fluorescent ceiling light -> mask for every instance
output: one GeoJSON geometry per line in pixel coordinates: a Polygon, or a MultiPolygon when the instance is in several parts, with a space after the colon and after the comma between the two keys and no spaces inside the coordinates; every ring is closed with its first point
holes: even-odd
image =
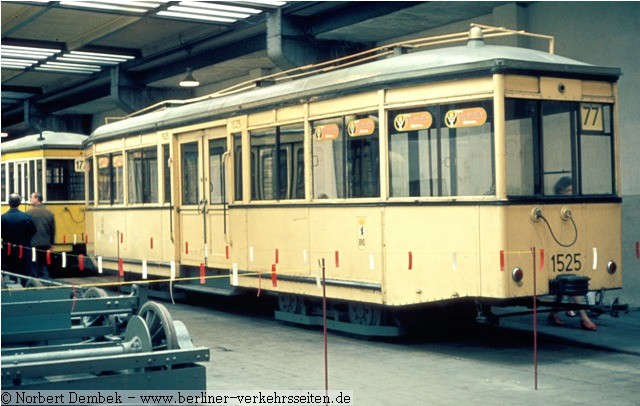
{"type": "Polygon", "coordinates": [[[80,70],[68,69],[64,69],[49,67],[43,66],[41,67],[35,67],[34,70],[41,71],[53,72],[58,73],[72,73],[87,74],[91,74],[94,72],[90,71],[80,70]]]}
{"type": "Polygon", "coordinates": [[[5,45],[1,45],[1,49],[11,50],[14,51],[19,51],[36,54],[53,55],[53,54],[61,52],[61,50],[55,49],[43,48],[29,47],[19,46],[5,45]]]}
{"type": "Polygon", "coordinates": [[[90,62],[98,64],[107,65],[117,65],[121,62],[117,61],[101,60],[90,59],[92,60],[86,59],[77,58],[66,56],[62,56],[64,57],[60,57],[56,58],[56,61],[67,62],[76,62],[85,63],[90,62]]]}
{"type": "Polygon", "coordinates": [[[195,14],[213,16],[227,17],[239,19],[250,17],[250,14],[243,14],[223,11],[211,10],[204,9],[191,7],[177,6],[171,6],[167,10],[178,12],[190,13],[195,14]]]}
{"type": "Polygon", "coordinates": [[[121,11],[125,11],[135,13],[144,13],[160,5],[161,4],[155,3],[129,2],[122,2],[120,6],[119,3],[94,1],[89,2],[81,1],[61,1],[60,3],[64,5],[80,8],[101,9],[121,11]],[[145,8],[127,7],[130,5],[143,7],[145,8]]]}
{"type": "Polygon", "coordinates": [[[237,21],[237,19],[232,19],[219,17],[207,16],[195,14],[183,13],[167,11],[161,11],[156,14],[160,16],[183,18],[181,19],[192,19],[210,21],[231,23],[237,21]]]}
{"type": "Polygon", "coordinates": [[[26,60],[24,59],[19,59],[7,58],[3,57],[1,61],[3,63],[9,62],[9,63],[25,65],[26,66],[30,66],[36,63],[37,61],[26,60]]]}
{"type": "Polygon", "coordinates": [[[97,57],[110,58],[126,60],[135,59],[135,56],[130,55],[118,54],[97,53],[93,52],[75,51],[71,51],[70,55],[71,54],[75,56],[93,56],[97,57]]]}
{"type": "Polygon", "coordinates": [[[233,6],[229,5],[215,3],[211,3],[199,1],[182,1],[178,4],[181,6],[185,6],[203,8],[209,9],[229,11],[242,13],[257,14],[261,12],[261,10],[253,8],[233,6]]]}
{"type": "Polygon", "coordinates": [[[277,7],[285,5],[288,2],[284,1],[280,1],[262,0],[255,0],[253,1],[236,1],[236,3],[243,3],[264,5],[277,7]]]}
{"type": "Polygon", "coordinates": [[[102,68],[98,65],[74,64],[70,63],[52,62],[47,62],[44,66],[66,67],[81,69],[92,70],[98,71],[102,68]]]}
{"type": "Polygon", "coordinates": [[[3,59],[4,59],[8,57],[9,59],[14,58],[19,58],[19,60],[28,61],[33,61],[33,63],[41,59],[43,59],[36,56],[21,54],[20,53],[8,52],[3,51],[0,53],[2,58],[3,59]]]}

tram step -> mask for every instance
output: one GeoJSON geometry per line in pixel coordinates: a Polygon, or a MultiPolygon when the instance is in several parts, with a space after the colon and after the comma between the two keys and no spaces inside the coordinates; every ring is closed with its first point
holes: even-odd
{"type": "Polygon", "coordinates": [[[236,296],[241,294],[240,290],[234,289],[228,289],[203,285],[179,284],[181,285],[174,285],[174,288],[193,292],[218,295],[230,297],[231,296],[236,296]]]}

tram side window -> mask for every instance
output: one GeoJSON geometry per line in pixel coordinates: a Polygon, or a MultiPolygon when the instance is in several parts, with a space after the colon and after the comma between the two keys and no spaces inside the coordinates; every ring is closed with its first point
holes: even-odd
{"type": "Polygon", "coordinates": [[[94,187],[95,172],[93,162],[93,157],[88,157],[86,161],[86,168],[88,176],[88,203],[92,204],[95,202],[94,187]]]}
{"type": "Polygon", "coordinates": [[[46,186],[47,190],[46,195],[48,201],[78,201],[84,199],[84,176],[83,172],[76,172],[75,169],[74,161],[69,159],[46,159],[46,186]]]}
{"type": "Polygon", "coordinates": [[[474,102],[389,111],[389,151],[390,193],[392,197],[436,196],[478,196],[495,194],[493,148],[492,105],[490,100],[474,102]]]}
{"type": "Polygon", "coordinates": [[[129,196],[129,203],[158,203],[158,171],[157,148],[154,146],[133,151],[127,153],[128,186],[129,196]]]}
{"type": "Polygon", "coordinates": [[[242,165],[242,134],[233,134],[234,164],[234,178],[235,182],[234,201],[243,201],[243,188],[242,165]]]}
{"type": "Polygon", "coordinates": [[[410,109],[390,111],[388,116],[389,152],[389,167],[390,197],[397,197],[438,196],[442,180],[441,168],[438,162],[438,133],[436,128],[432,128],[434,109],[414,108],[410,109]]]}
{"type": "Polygon", "coordinates": [[[163,144],[162,147],[163,155],[163,159],[162,163],[164,170],[163,174],[164,178],[164,203],[171,203],[171,178],[170,155],[170,148],[169,144],[163,144]]]}
{"type": "Polygon", "coordinates": [[[209,204],[221,204],[224,200],[224,184],[225,180],[224,177],[223,156],[226,151],[226,138],[209,140],[209,204]]]}
{"type": "Polygon", "coordinates": [[[193,142],[189,143],[181,144],[181,160],[182,182],[182,205],[194,205],[199,203],[198,196],[198,185],[197,183],[200,178],[198,171],[198,142],[193,142]]]}
{"type": "Polygon", "coordinates": [[[98,157],[98,200],[100,204],[122,204],[124,200],[123,164],[123,158],[121,153],[116,154],[109,154],[98,157]]]}
{"type": "Polygon", "coordinates": [[[297,124],[250,132],[251,144],[251,170],[252,200],[279,200],[300,199],[304,198],[304,127],[300,124],[297,124]]]}
{"type": "Polygon", "coordinates": [[[0,167],[1,167],[0,184],[1,182],[1,202],[5,204],[8,200],[8,189],[7,174],[8,176],[7,169],[7,165],[6,163],[2,163],[0,167]]]}
{"type": "Polygon", "coordinates": [[[313,158],[314,198],[318,199],[327,198],[351,198],[380,197],[379,167],[379,140],[378,117],[375,113],[361,114],[316,121],[312,123],[314,140],[313,145],[313,158]]]}

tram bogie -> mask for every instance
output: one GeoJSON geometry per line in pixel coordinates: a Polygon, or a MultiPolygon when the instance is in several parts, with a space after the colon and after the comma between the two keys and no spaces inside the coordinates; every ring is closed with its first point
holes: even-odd
{"type": "Polygon", "coordinates": [[[608,264],[620,265],[620,212],[617,125],[617,69],[597,67],[538,51],[484,45],[475,32],[469,46],[408,53],[229,95],[222,94],[183,106],[129,118],[97,129],[86,144],[86,159],[99,171],[88,178],[98,196],[89,196],[88,227],[94,236],[93,253],[114,262],[123,257],[137,273],[143,260],[155,264],[148,274],[160,278],[171,276],[172,266],[191,283],[218,285],[224,279],[230,290],[245,289],[282,294],[285,309],[309,307],[290,303],[312,303],[323,294],[319,281],[320,268],[324,267],[328,299],[345,305],[346,318],[385,320],[384,310],[452,300],[474,300],[495,303],[549,294],[558,275],[573,274],[590,278],[589,290],[621,288],[621,272],[608,264]],[[569,192],[557,191],[562,182],[569,192]]]}

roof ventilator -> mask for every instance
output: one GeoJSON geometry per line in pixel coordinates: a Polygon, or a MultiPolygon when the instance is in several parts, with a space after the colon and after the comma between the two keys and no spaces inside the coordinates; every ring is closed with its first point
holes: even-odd
{"type": "Polygon", "coordinates": [[[467,46],[467,47],[471,48],[482,47],[485,45],[484,42],[484,38],[482,28],[481,28],[477,26],[474,26],[470,28],[469,33],[469,40],[467,46]]]}

